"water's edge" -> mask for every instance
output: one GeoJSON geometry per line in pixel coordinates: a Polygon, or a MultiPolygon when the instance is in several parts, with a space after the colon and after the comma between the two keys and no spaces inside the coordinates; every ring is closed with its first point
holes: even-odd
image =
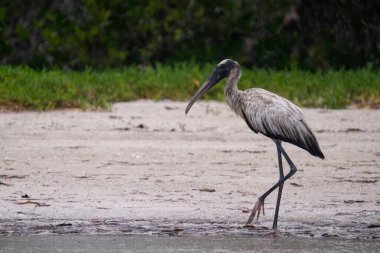
{"type": "Polygon", "coordinates": [[[95,235],[90,236],[78,235],[64,235],[56,236],[36,235],[34,236],[4,236],[0,237],[0,252],[54,252],[63,250],[66,252],[135,252],[175,252],[179,251],[188,252],[245,252],[249,251],[260,252],[340,252],[376,252],[380,247],[380,241],[376,240],[351,240],[328,238],[305,238],[273,237],[263,236],[259,237],[241,236],[222,236],[218,235],[198,236],[162,236],[149,235],[117,236],[95,235]]]}
{"type": "MultiPolygon", "coordinates": [[[[52,219],[19,219],[15,220],[11,219],[0,219],[0,235],[16,236],[35,235],[70,235],[74,234],[83,235],[112,235],[117,236],[122,235],[126,236],[145,235],[193,236],[203,236],[207,235],[212,236],[257,237],[259,238],[267,236],[273,237],[273,231],[269,228],[262,225],[250,226],[246,226],[240,223],[227,223],[224,221],[216,221],[212,222],[201,219],[192,219],[179,221],[175,220],[160,219],[156,220],[128,220],[115,218],[113,219],[70,220],[52,219]]],[[[276,237],[299,238],[324,238],[357,239],[380,240],[380,227],[357,223],[353,224],[340,223],[334,220],[328,221],[322,222],[313,221],[307,222],[283,222],[275,235],[276,237]]]]}

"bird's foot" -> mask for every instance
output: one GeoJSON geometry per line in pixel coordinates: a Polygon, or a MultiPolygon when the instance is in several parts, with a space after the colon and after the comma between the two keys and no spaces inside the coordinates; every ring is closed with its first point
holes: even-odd
{"type": "Polygon", "coordinates": [[[256,203],[247,222],[246,225],[247,226],[249,226],[252,222],[255,217],[257,217],[256,219],[258,220],[262,209],[262,212],[265,216],[264,205],[264,201],[259,198],[256,203]]]}

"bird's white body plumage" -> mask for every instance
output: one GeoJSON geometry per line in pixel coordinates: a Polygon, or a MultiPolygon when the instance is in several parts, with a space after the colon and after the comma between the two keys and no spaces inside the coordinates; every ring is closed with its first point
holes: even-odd
{"type": "Polygon", "coordinates": [[[308,126],[300,108],[288,100],[280,96],[266,90],[259,88],[253,88],[242,91],[238,90],[237,83],[241,75],[241,71],[239,67],[231,71],[227,79],[227,83],[225,87],[225,98],[226,102],[233,111],[245,120],[249,126],[254,132],[263,134],[273,139],[283,141],[289,142],[302,148],[308,151],[313,155],[323,158],[323,155],[320,150],[316,139],[312,132],[308,126]]]}

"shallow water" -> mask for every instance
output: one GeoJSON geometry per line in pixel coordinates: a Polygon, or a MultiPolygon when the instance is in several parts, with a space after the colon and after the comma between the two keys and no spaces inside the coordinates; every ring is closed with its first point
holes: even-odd
{"type": "Polygon", "coordinates": [[[296,238],[282,238],[264,237],[258,238],[226,236],[154,236],[150,235],[130,236],[94,236],[71,235],[49,236],[40,235],[36,236],[6,236],[0,237],[0,252],[379,252],[380,245],[380,241],[372,240],[349,240],[325,238],[314,239],[296,238]]]}

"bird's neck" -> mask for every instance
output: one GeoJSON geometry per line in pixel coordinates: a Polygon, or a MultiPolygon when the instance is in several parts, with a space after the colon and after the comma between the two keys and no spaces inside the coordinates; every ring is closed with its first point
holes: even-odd
{"type": "Polygon", "coordinates": [[[238,89],[237,85],[241,75],[241,71],[240,68],[237,68],[232,70],[227,79],[227,83],[225,87],[225,101],[234,112],[241,116],[240,101],[240,95],[241,91],[238,89]]]}

